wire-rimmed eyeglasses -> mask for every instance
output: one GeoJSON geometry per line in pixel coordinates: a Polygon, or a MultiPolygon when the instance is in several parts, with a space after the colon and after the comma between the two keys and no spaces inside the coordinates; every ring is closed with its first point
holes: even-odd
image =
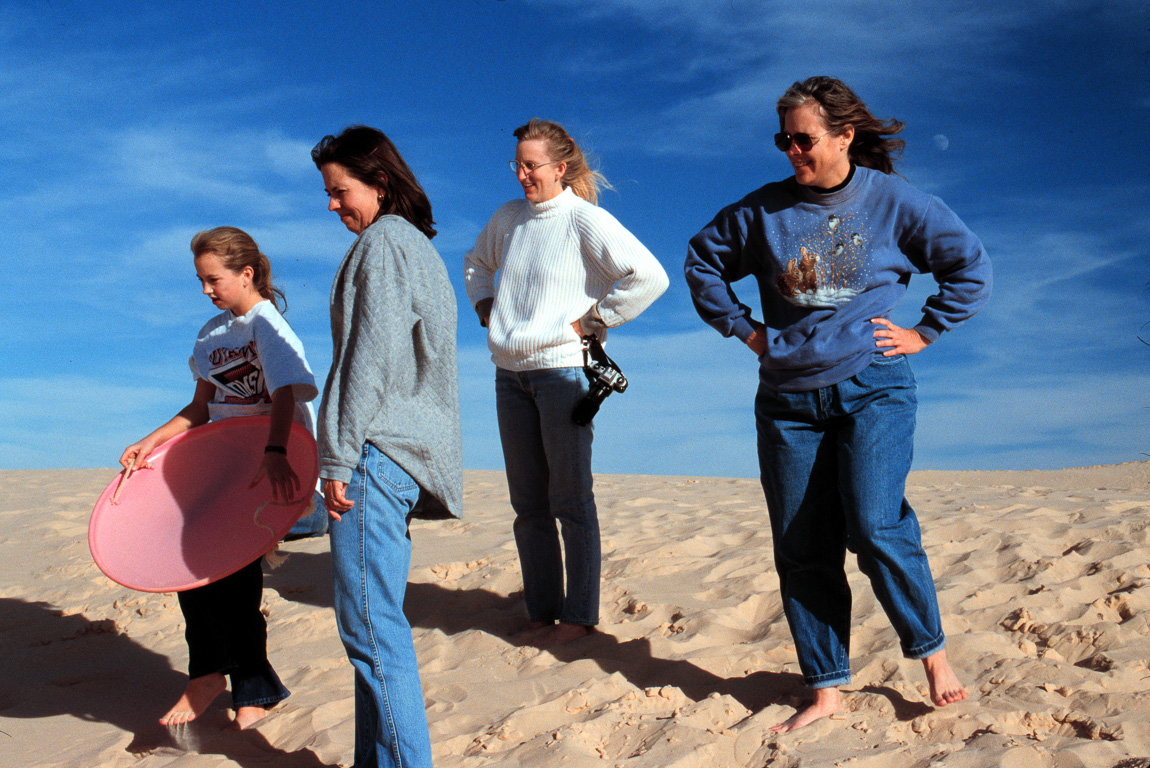
{"type": "Polygon", "coordinates": [[[550,161],[543,163],[536,163],[527,161],[523,162],[515,160],[510,160],[509,163],[511,170],[517,174],[521,169],[528,173],[530,173],[541,167],[557,163],[563,161],[550,161]]]}

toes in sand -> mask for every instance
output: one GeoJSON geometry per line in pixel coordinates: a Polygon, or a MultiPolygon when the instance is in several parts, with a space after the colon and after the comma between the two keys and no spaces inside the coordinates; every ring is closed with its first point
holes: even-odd
{"type": "Polygon", "coordinates": [[[183,694],[173,707],[160,719],[160,723],[167,726],[184,724],[195,719],[205,711],[216,697],[226,689],[227,685],[225,675],[214,673],[189,680],[188,684],[183,694]]]}
{"type": "Polygon", "coordinates": [[[963,700],[967,697],[967,691],[958,679],[948,661],[944,650],[941,650],[923,659],[924,668],[928,679],[931,699],[935,706],[940,707],[963,700]]]}
{"type": "Polygon", "coordinates": [[[814,689],[814,701],[807,707],[801,710],[789,719],[770,728],[774,733],[784,733],[804,727],[820,719],[837,713],[841,707],[841,695],[838,689],[833,687],[814,689]]]}
{"type": "Polygon", "coordinates": [[[581,625],[559,623],[542,631],[535,639],[533,644],[541,648],[565,645],[587,636],[593,631],[592,627],[581,625]]]}

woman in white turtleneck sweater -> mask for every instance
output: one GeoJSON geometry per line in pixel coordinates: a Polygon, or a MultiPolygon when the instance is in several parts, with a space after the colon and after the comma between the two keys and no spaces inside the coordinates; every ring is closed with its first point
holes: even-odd
{"type": "Polygon", "coordinates": [[[565,644],[586,634],[599,622],[600,538],[591,475],[592,425],[578,426],[571,413],[590,388],[583,369],[582,336],[592,334],[604,341],[608,330],[634,318],[665,291],[669,280],[656,258],[610,214],[594,205],[603,177],[589,168],[580,149],[560,125],[535,119],[513,132],[518,141],[513,166],[525,195],[500,207],[465,258],[466,292],[486,328],[496,370],[497,411],[512,505],[516,514],[514,533],[523,571],[525,602],[536,645],[565,644]],[[556,520],[562,530],[562,552],[556,520]]]}

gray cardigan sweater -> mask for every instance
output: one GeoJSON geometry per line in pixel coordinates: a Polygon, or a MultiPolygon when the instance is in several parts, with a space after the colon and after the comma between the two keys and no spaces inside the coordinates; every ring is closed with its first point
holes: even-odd
{"type": "Polygon", "coordinates": [[[411,475],[422,490],[416,517],[440,518],[460,515],[462,494],[462,459],[456,351],[456,299],[443,262],[428,238],[402,217],[391,215],[381,217],[360,235],[344,258],[334,280],[330,303],[333,357],[318,418],[320,477],[347,483],[359,461],[364,443],[371,443],[411,475]]]}

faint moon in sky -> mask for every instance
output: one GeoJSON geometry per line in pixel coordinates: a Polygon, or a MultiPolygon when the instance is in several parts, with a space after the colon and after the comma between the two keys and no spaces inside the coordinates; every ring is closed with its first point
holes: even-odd
{"type": "Polygon", "coordinates": [[[942,134],[938,134],[933,137],[934,142],[940,150],[946,150],[949,146],[949,141],[948,137],[942,134]]]}

